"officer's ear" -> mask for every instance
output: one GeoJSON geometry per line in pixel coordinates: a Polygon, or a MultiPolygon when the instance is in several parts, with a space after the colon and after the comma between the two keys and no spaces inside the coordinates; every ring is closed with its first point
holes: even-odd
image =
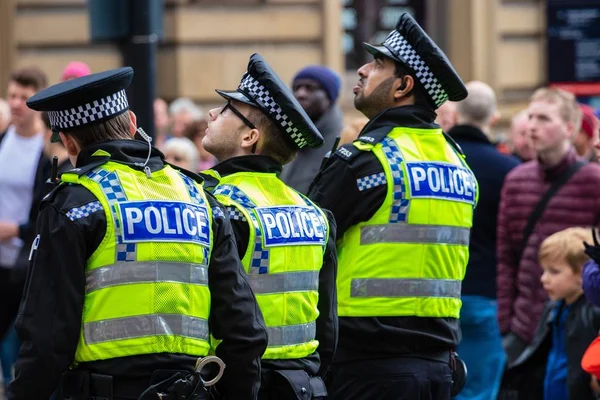
{"type": "Polygon", "coordinates": [[[137,131],[137,118],[134,112],[130,110],[128,111],[129,115],[130,123],[129,131],[132,137],[134,137],[137,131]]]}
{"type": "Polygon", "coordinates": [[[80,147],[76,140],[72,137],[73,136],[67,135],[63,134],[65,133],[59,132],[59,135],[62,142],[70,157],[71,156],[77,156],[80,150],[80,147]]]}
{"type": "Polygon", "coordinates": [[[261,135],[260,131],[255,128],[245,132],[241,138],[241,146],[244,150],[248,150],[249,153],[254,153],[260,139],[261,135]]]}
{"type": "Polygon", "coordinates": [[[410,75],[407,74],[399,78],[395,81],[400,81],[396,87],[393,96],[395,101],[408,97],[414,88],[415,84],[414,78],[410,75]]]}

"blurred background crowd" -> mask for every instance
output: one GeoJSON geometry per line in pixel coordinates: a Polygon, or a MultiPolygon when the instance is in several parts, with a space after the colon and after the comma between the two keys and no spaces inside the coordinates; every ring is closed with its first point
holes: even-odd
{"type": "MultiPolygon", "coordinates": [[[[410,11],[446,53],[469,88],[469,97],[460,103],[447,102],[437,112],[437,122],[445,132],[461,145],[481,187],[471,239],[471,258],[463,285],[462,342],[458,352],[464,355],[472,377],[461,399],[516,398],[502,381],[506,365],[523,366],[535,353],[534,364],[552,367],[570,377],[579,364],[553,359],[552,348],[537,352],[550,333],[539,330],[546,320],[555,321],[555,313],[545,317],[544,306],[553,296],[553,286],[542,278],[547,268],[538,256],[544,239],[568,228],[600,226],[600,154],[597,149],[600,124],[600,0],[192,0],[167,0],[162,6],[157,61],[150,118],[154,145],[163,152],[168,162],[196,172],[211,168],[217,160],[201,146],[208,121],[207,110],[219,101],[214,88],[234,88],[249,54],[260,51],[281,75],[326,140],[322,149],[302,149],[295,160],[285,166],[280,179],[305,194],[328,151],[354,140],[368,121],[353,109],[351,88],[357,82],[356,69],[369,60],[360,43],[382,41],[400,12],[410,11]],[[529,240],[523,243],[523,229],[530,215],[521,211],[533,202],[527,192],[548,190],[554,177],[581,160],[588,162],[565,186],[562,197],[550,203],[529,240]]],[[[45,182],[50,173],[50,159],[58,157],[60,172],[73,167],[61,143],[51,144],[48,117],[28,109],[24,101],[47,85],[122,65],[127,58],[119,43],[108,41],[97,28],[102,14],[93,12],[98,2],[79,0],[1,0],[0,5],[0,309],[9,311],[19,302],[22,289],[18,284],[27,267],[29,250],[34,237],[37,208],[45,192],[45,182]]],[[[15,314],[1,312],[0,333],[6,332],[0,350],[3,383],[10,382],[19,344],[11,325],[15,314]]],[[[575,325],[571,339],[590,343],[600,328],[600,313],[593,305],[587,321],[575,325]]],[[[570,231],[568,237],[581,239],[572,251],[583,254],[583,240],[592,240],[580,231],[570,231]]],[[[599,386],[588,374],[583,383],[591,394],[599,386]]],[[[585,255],[573,267],[573,275],[581,277],[585,255]]],[[[568,357],[582,359],[578,351],[568,357]]]]}

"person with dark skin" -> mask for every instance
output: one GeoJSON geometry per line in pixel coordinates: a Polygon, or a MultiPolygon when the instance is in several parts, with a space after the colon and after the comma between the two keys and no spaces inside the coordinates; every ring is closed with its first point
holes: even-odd
{"type": "Polygon", "coordinates": [[[135,114],[129,111],[125,89],[132,80],[133,70],[128,67],[86,76],[55,85],[30,98],[27,103],[30,108],[48,112],[53,132],[52,141],[62,141],[75,168],[62,174],[62,183],[46,196],[41,204],[36,238],[30,252],[31,263],[16,324],[22,344],[16,367],[16,377],[8,389],[8,400],[48,400],[54,391],[57,399],[103,398],[108,400],[178,398],[208,399],[209,395],[194,372],[198,360],[208,356],[212,338],[222,341],[216,353],[227,365],[224,374],[216,387],[222,399],[256,399],[260,378],[260,358],[267,345],[266,328],[248,280],[240,264],[231,226],[214,197],[205,193],[200,176],[167,165],[159,151],[151,147],[149,137],[136,126],[135,114]],[[137,131],[147,142],[132,140],[137,131]],[[177,381],[188,382],[184,389],[177,381]]]}
{"type": "Polygon", "coordinates": [[[323,66],[308,66],[297,73],[293,80],[292,86],[293,94],[323,137],[324,141],[322,146],[318,148],[304,148],[299,150],[297,155],[293,161],[285,165],[281,174],[281,179],[287,184],[305,195],[309,186],[316,175],[323,159],[327,152],[331,150],[343,128],[343,115],[336,103],[338,98],[341,85],[341,78],[332,70],[323,66]]]}

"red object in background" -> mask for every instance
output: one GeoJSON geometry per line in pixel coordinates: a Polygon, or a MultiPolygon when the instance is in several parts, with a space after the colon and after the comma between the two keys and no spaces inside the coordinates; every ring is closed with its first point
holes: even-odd
{"type": "Polygon", "coordinates": [[[600,380],[600,337],[597,337],[589,346],[583,356],[581,363],[582,369],[587,372],[593,375],[600,380]]]}
{"type": "Polygon", "coordinates": [[[496,144],[496,148],[499,152],[503,154],[510,155],[512,154],[510,149],[508,145],[505,143],[501,142],[496,144]]]}
{"type": "Polygon", "coordinates": [[[577,96],[596,96],[600,95],[600,82],[594,82],[590,83],[550,83],[549,87],[554,87],[562,89],[572,93],[577,96]]]}

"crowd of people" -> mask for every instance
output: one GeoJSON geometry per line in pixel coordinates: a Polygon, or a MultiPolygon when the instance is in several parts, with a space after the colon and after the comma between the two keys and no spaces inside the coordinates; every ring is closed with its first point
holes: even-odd
{"type": "MultiPolygon", "coordinates": [[[[477,182],[472,194],[473,214],[466,271],[460,290],[461,302],[457,353],[467,366],[468,375],[464,389],[454,398],[464,400],[515,399],[593,399],[600,395],[600,386],[595,376],[582,368],[582,359],[600,332],[600,254],[592,229],[600,225],[600,168],[598,146],[600,130],[599,111],[578,102],[574,95],[558,88],[539,88],[531,97],[528,107],[512,117],[507,141],[499,144],[493,135],[500,119],[494,90],[484,82],[474,81],[465,84],[468,95],[459,101],[446,101],[436,111],[436,122],[464,157],[477,182]]],[[[20,343],[12,325],[17,315],[35,242],[39,204],[52,185],[48,180],[72,169],[70,154],[61,140],[51,140],[55,123],[47,112],[33,111],[25,102],[47,86],[48,76],[36,66],[15,70],[10,77],[5,100],[0,99],[0,335],[3,335],[0,356],[4,385],[13,380],[13,369],[20,343]],[[57,157],[57,169],[50,161],[57,157]]],[[[340,76],[328,67],[310,65],[297,72],[290,83],[291,92],[322,137],[322,147],[303,146],[292,160],[276,159],[284,167],[278,176],[282,182],[336,215],[328,224],[350,235],[360,213],[378,216],[371,205],[359,210],[344,180],[356,181],[362,205],[384,201],[386,182],[387,172],[367,163],[353,166],[353,147],[383,157],[364,138],[375,141],[377,131],[371,121],[381,117],[378,113],[346,123],[338,102],[342,85],[340,76]],[[349,153],[343,164],[325,163],[338,148],[349,153]],[[338,184],[326,179],[339,176],[338,184]]],[[[195,173],[213,170],[227,182],[235,165],[224,163],[238,154],[224,138],[210,137],[207,128],[228,108],[250,127],[255,126],[232,103],[235,96],[220,91],[228,106],[206,112],[189,98],[176,99],[169,104],[159,97],[154,101],[155,135],[153,145],[163,153],[165,162],[195,173]]],[[[84,63],[73,62],[65,67],[61,81],[85,77],[93,72],[84,63]]],[[[246,226],[240,235],[234,223],[238,250],[247,249],[255,239],[246,226]]],[[[341,338],[342,347],[359,347],[361,342],[347,336],[341,338]]],[[[322,363],[330,363],[327,347],[338,339],[323,343],[322,363]]],[[[338,382],[352,376],[352,371],[337,369],[338,382]]],[[[363,67],[359,72],[362,83],[372,72],[363,67]]],[[[229,197],[217,195],[218,200],[228,206],[229,197]]],[[[337,235],[338,244],[350,237],[337,235]]],[[[351,260],[340,258],[340,268],[351,260]]],[[[427,124],[421,121],[414,131],[427,124]]],[[[446,163],[460,162],[451,157],[446,163]]],[[[348,364],[356,361],[348,355],[348,364]]]]}

